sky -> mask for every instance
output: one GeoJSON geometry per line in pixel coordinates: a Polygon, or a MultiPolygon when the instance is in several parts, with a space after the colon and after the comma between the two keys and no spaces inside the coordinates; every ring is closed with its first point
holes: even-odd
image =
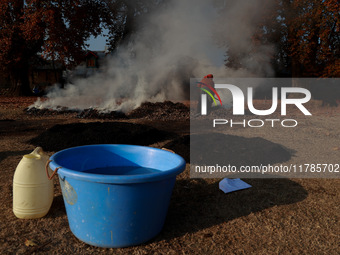
{"type": "Polygon", "coordinates": [[[102,36],[97,36],[99,37],[95,38],[92,36],[91,37],[87,42],[89,44],[89,48],[87,49],[94,51],[103,51],[105,50],[106,38],[102,36]]]}

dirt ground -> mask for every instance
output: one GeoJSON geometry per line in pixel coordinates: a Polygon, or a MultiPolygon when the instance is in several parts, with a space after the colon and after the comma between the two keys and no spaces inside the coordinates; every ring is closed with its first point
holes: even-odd
{"type": "MultiPolygon", "coordinates": [[[[172,118],[165,116],[150,118],[109,119],[97,118],[79,118],[76,113],[33,115],[23,111],[36,99],[17,97],[18,98],[0,97],[0,254],[7,254],[243,254],[340,254],[339,236],[340,230],[339,179],[244,179],[252,188],[227,194],[219,190],[218,184],[221,179],[190,179],[189,163],[185,171],[177,178],[165,224],[161,233],[149,242],[138,246],[118,249],[107,249],[90,246],[78,240],[70,230],[58,180],[55,177],[55,191],[54,200],[49,213],[41,219],[29,220],[16,219],[12,211],[12,182],[15,169],[24,154],[29,153],[39,144],[51,155],[61,149],[72,146],[93,143],[103,143],[103,139],[109,143],[123,143],[138,144],[156,147],[170,147],[188,160],[188,139],[184,137],[190,133],[190,120],[181,113],[172,118]],[[28,241],[33,241],[35,245],[27,247],[28,241]]],[[[243,128],[229,129],[225,132],[232,137],[249,138],[260,138],[287,148],[290,154],[285,160],[289,163],[340,163],[340,107],[321,107],[321,102],[313,101],[309,106],[313,115],[312,119],[298,115],[300,127],[293,130],[283,128],[273,129],[269,128],[257,129],[243,128]]]]}

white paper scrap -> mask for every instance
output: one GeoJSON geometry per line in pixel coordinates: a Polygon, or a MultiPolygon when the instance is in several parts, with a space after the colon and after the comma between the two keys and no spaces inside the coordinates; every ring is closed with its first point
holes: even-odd
{"type": "Polygon", "coordinates": [[[228,193],[239,190],[246,189],[252,187],[251,185],[250,185],[238,178],[236,179],[231,179],[225,178],[219,182],[219,187],[224,193],[228,193]]]}

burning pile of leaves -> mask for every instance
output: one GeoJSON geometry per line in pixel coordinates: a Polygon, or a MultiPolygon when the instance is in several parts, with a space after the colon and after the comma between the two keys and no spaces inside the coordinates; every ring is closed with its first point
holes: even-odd
{"type": "Polygon", "coordinates": [[[96,109],[90,108],[89,109],[85,109],[79,112],[76,117],[80,118],[91,119],[127,119],[127,117],[123,112],[119,111],[100,111],[96,109]]]}
{"type": "Polygon", "coordinates": [[[177,119],[181,119],[185,120],[189,119],[189,108],[183,104],[181,103],[174,103],[170,101],[165,101],[163,102],[158,102],[154,103],[146,102],[144,103],[139,107],[129,113],[128,112],[128,117],[131,118],[141,118],[153,120],[154,119],[160,120],[177,119]]]}
{"type": "Polygon", "coordinates": [[[51,109],[45,108],[41,109],[33,107],[24,109],[25,112],[30,115],[37,116],[45,116],[64,115],[68,115],[75,114],[79,111],[75,110],[69,109],[65,107],[58,107],[55,109],[51,109]]]}
{"type": "Polygon", "coordinates": [[[90,108],[82,110],[73,109],[69,109],[65,107],[58,107],[55,109],[51,109],[45,108],[41,109],[33,107],[31,108],[26,108],[25,111],[27,114],[35,116],[46,116],[65,115],[70,116],[68,115],[73,115],[78,118],[91,119],[126,119],[127,117],[123,112],[117,111],[100,111],[96,109],[92,108],[90,108]]]}
{"type": "Polygon", "coordinates": [[[74,115],[78,118],[91,119],[132,119],[141,118],[151,120],[155,119],[160,120],[176,119],[187,120],[189,119],[189,108],[181,103],[174,103],[170,101],[166,101],[164,102],[158,102],[154,103],[146,102],[139,107],[126,114],[120,111],[102,111],[92,108],[81,110],[74,110],[63,107],[58,107],[55,109],[39,109],[34,107],[25,109],[25,112],[30,115],[37,116],[43,116],[66,115],[74,115]]]}

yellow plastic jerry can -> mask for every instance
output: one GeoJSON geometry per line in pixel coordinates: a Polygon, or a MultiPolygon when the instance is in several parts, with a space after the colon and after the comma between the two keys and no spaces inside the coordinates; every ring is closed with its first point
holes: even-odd
{"type": "Polygon", "coordinates": [[[16,217],[24,219],[31,219],[43,217],[47,214],[53,201],[54,191],[53,181],[48,179],[45,169],[46,164],[48,160],[48,156],[43,151],[41,147],[37,147],[32,153],[24,155],[17,167],[14,174],[13,183],[13,211],[16,217]]]}

